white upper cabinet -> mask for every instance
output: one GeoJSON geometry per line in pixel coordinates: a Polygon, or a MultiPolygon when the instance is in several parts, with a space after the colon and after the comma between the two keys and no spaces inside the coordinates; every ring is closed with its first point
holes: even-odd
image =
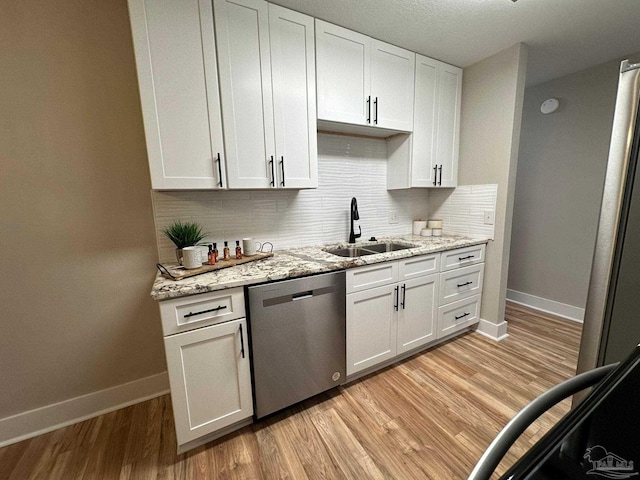
{"type": "Polygon", "coordinates": [[[317,86],[318,120],[370,127],[381,129],[411,132],[413,127],[415,53],[381,42],[366,36],[316,19],[317,86]]]}
{"type": "Polygon", "coordinates": [[[445,64],[441,64],[438,73],[438,106],[437,129],[437,147],[435,160],[438,170],[438,187],[457,187],[457,178],[459,147],[460,117],[462,81],[462,69],[445,64]]]}
{"type": "Polygon", "coordinates": [[[414,119],[413,132],[411,136],[398,136],[388,140],[388,189],[401,189],[413,187],[456,187],[457,181],[462,82],[462,69],[416,54],[414,119]]]}
{"type": "Polygon", "coordinates": [[[211,189],[224,187],[224,150],[220,109],[212,6],[209,0],[129,0],[129,6],[152,185],[153,189],[211,189]]]}
{"type": "Polygon", "coordinates": [[[406,131],[413,131],[414,85],[415,59],[416,55],[412,52],[372,39],[371,44],[371,71],[372,123],[378,127],[406,131]]]}
{"type": "Polygon", "coordinates": [[[316,188],[318,184],[317,173],[317,141],[314,25],[313,18],[269,3],[269,18],[274,115],[275,143],[278,167],[276,176],[279,188],[316,188]]]}
{"type": "Polygon", "coordinates": [[[312,188],[317,186],[317,154],[313,38],[313,18],[275,6],[261,0],[214,0],[224,131],[227,155],[227,174],[230,188],[312,188]]]}
{"type": "Polygon", "coordinates": [[[370,121],[370,50],[371,46],[369,37],[335,25],[316,20],[317,86],[318,110],[318,119],[361,125],[368,125],[370,121]]]}

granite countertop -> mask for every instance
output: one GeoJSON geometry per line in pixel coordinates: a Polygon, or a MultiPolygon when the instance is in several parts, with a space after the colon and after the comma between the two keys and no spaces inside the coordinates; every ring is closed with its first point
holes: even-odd
{"type": "Polygon", "coordinates": [[[299,277],[378,263],[486,243],[489,239],[481,237],[449,236],[435,237],[423,237],[415,235],[406,235],[380,238],[376,241],[357,242],[357,247],[382,242],[392,242],[416,245],[415,248],[358,257],[340,257],[326,252],[325,249],[341,248],[352,246],[346,243],[289,249],[275,252],[274,256],[265,259],[207,273],[177,281],[166,279],[158,273],[151,292],[152,299],[162,300],[235,287],[299,277]]]}

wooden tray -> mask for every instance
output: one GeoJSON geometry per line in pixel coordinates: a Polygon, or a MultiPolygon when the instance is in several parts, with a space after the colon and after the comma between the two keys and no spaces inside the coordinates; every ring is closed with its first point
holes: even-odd
{"type": "Polygon", "coordinates": [[[185,267],[175,264],[157,264],[157,267],[163,277],[175,281],[209,272],[218,270],[259,260],[273,256],[274,254],[270,252],[266,253],[261,252],[251,256],[244,256],[240,259],[231,258],[230,260],[219,260],[213,265],[203,264],[201,267],[193,269],[186,269],[185,267]]]}

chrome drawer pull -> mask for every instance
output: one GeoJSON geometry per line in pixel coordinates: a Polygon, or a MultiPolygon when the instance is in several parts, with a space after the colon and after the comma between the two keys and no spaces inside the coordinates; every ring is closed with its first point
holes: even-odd
{"type": "Polygon", "coordinates": [[[470,315],[471,314],[467,312],[465,313],[464,314],[459,316],[455,316],[455,320],[458,320],[465,317],[470,315]]]}
{"type": "Polygon", "coordinates": [[[194,316],[195,316],[206,313],[218,311],[222,310],[227,308],[227,306],[218,306],[218,307],[211,309],[194,313],[190,312],[189,313],[184,315],[184,318],[188,318],[194,316]]]}
{"type": "Polygon", "coordinates": [[[463,257],[459,257],[459,261],[466,260],[474,258],[474,255],[470,255],[463,257]]]}
{"type": "Polygon", "coordinates": [[[457,287],[460,288],[464,286],[466,286],[474,283],[472,281],[468,281],[466,282],[461,284],[457,284],[457,287]]]}

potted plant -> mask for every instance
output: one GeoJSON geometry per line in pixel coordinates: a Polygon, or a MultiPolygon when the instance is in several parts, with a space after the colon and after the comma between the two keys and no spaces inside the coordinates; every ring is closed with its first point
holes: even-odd
{"type": "Polygon", "coordinates": [[[176,257],[179,264],[182,264],[182,248],[195,245],[204,238],[207,234],[202,232],[201,226],[195,222],[189,222],[176,221],[162,231],[176,246],[176,257]]]}

